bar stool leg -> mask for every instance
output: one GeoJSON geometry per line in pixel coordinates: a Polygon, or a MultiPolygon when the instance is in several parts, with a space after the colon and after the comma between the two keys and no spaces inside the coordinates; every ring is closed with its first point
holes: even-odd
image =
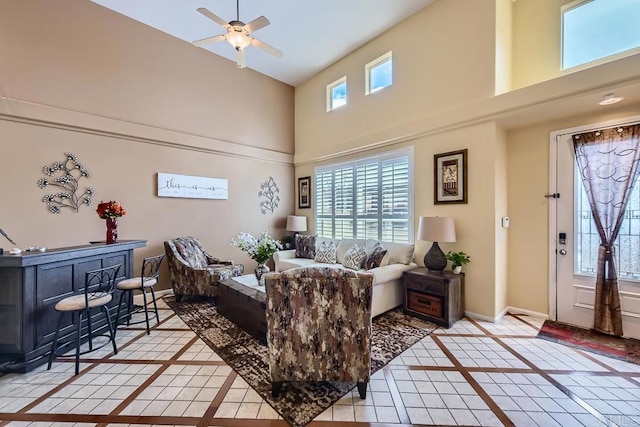
{"type": "Polygon", "coordinates": [[[126,291],[121,291],[120,294],[117,311],[115,322],[114,330],[114,338],[117,332],[117,329],[120,323],[120,319],[121,307],[123,300],[124,294],[125,296],[126,291]]]}
{"type": "Polygon", "coordinates": [[[154,309],[156,317],[157,323],[158,324],[160,323],[156,299],[153,287],[150,287],[150,289],[153,301],[154,309]]]}
{"type": "Polygon", "coordinates": [[[144,308],[145,317],[146,321],[147,335],[150,335],[150,330],[149,319],[147,303],[147,294],[145,289],[144,287],[140,290],[142,290],[142,292],[144,308]]]}
{"type": "MultiPolygon", "coordinates": [[[[88,328],[88,330],[89,351],[93,351],[92,336],[92,324],[90,308],[88,308],[84,310],[87,318],[88,328]]],[[[81,325],[79,322],[79,329],[81,325]]]]}
{"type": "Polygon", "coordinates": [[[127,299],[127,326],[130,326],[131,316],[131,311],[133,304],[133,291],[131,290],[126,290],[128,296],[127,299]]]}
{"type": "Polygon", "coordinates": [[[47,370],[50,370],[55,356],[56,347],[60,329],[62,319],[64,312],[59,312],[56,329],[54,334],[51,351],[49,358],[47,370]]]}
{"type": "Polygon", "coordinates": [[[115,340],[115,334],[114,329],[112,326],[111,318],[108,307],[105,305],[101,306],[104,310],[106,315],[108,328],[109,328],[109,331],[113,347],[114,353],[115,354],[119,353],[118,352],[115,340]]]}
{"type": "Polygon", "coordinates": [[[81,327],[82,311],[77,311],[77,331],[76,344],[75,367],[75,374],[77,375],[79,372],[79,357],[80,353],[81,337],[81,327]]]}

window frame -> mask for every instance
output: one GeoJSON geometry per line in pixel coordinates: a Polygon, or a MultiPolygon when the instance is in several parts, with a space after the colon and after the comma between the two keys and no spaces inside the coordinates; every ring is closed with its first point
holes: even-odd
{"type": "Polygon", "coordinates": [[[320,237],[334,239],[342,239],[341,235],[336,238],[336,220],[352,220],[352,239],[369,239],[387,242],[387,240],[383,240],[384,232],[383,223],[395,220],[407,221],[407,240],[393,240],[392,243],[414,243],[415,239],[414,232],[414,183],[413,179],[414,161],[414,153],[413,146],[390,151],[371,156],[361,157],[346,161],[318,166],[314,167],[314,226],[316,234],[320,237]],[[384,176],[382,172],[384,163],[406,157],[407,175],[407,215],[384,215],[384,209],[385,196],[382,191],[384,176]],[[332,188],[331,203],[331,214],[322,214],[321,210],[328,204],[323,201],[323,189],[319,188],[326,179],[322,176],[331,173],[330,182],[335,183],[336,172],[342,174],[351,167],[352,171],[352,185],[351,214],[336,215],[336,210],[338,203],[335,197],[336,193],[335,187],[332,188]],[[358,215],[358,206],[366,203],[366,199],[358,199],[358,181],[363,179],[356,174],[357,167],[377,165],[377,212],[374,218],[370,213],[358,215]],[[364,236],[358,236],[358,221],[369,220],[377,220],[378,228],[378,237],[364,236]],[[331,219],[331,236],[322,233],[318,221],[331,219]]]}
{"type": "Polygon", "coordinates": [[[365,95],[367,96],[374,93],[380,92],[380,91],[393,85],[393,56],[391,50],[371,61],[365,65],[365,95]],[[371,90],[371,71],[377,67],[389,61],[391,61],[391,80],[389,84],[385,86],[371,90]]]}
{"type": "Polygon", "coordinates": [[[346,75],[330,83],[326,87],[326,111],[329,112],[344,106],[347,105],[348,99],[348,88],[347,77],[346,75]],[[334,107],[333,89],[342,84],[344,83],[345,87],[345,103],[341,105],[335,106],[334,107]]]}

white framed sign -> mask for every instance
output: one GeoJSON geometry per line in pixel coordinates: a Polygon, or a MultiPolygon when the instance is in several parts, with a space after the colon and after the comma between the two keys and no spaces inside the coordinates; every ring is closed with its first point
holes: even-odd
{"type": "Polygon", "coordinates": [[[228,199],[228,179],[204,177],[163,173],[158,173],[158,197],[194,198],[213,199],[228,199]]]}

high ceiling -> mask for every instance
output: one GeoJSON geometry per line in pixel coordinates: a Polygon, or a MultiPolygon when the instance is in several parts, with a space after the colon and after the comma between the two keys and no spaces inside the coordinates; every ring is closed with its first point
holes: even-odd
{"type": "MultiPolygon", "coordinates": [[[[360,46],[407,18],[433,1],[429,0],[239,0],[239,17],[245,24],[262,15],[269,19],[272,24],[255,32],[254,37],[282,51],[284,55],[279,59],[255,47],[249,47],[246,52],[247,67],[291,85],[296,86],[360,46]]],[[[101,5],[190,43],[196,40],[225,33],[224,28],[197,12],[198,8],[205,7],[226,21],[236,20],[236,0],[91,0],[101,5]]],[[[207,50],[231,60],[236,61],[236,51],[225,41],[207,45],[207,50]]]]}

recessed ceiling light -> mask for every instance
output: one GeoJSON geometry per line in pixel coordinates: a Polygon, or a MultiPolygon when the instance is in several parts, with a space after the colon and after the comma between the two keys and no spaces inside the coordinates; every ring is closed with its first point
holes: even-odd
{"type": "Polygon", "coordinates": [[[602,99],[599,103],[599,105],[609,105],[617,103],[623,100],[625,98],[623,97],[617,96],[616,97],[614,93],[608,93],[604,95],[602,99]]]}

